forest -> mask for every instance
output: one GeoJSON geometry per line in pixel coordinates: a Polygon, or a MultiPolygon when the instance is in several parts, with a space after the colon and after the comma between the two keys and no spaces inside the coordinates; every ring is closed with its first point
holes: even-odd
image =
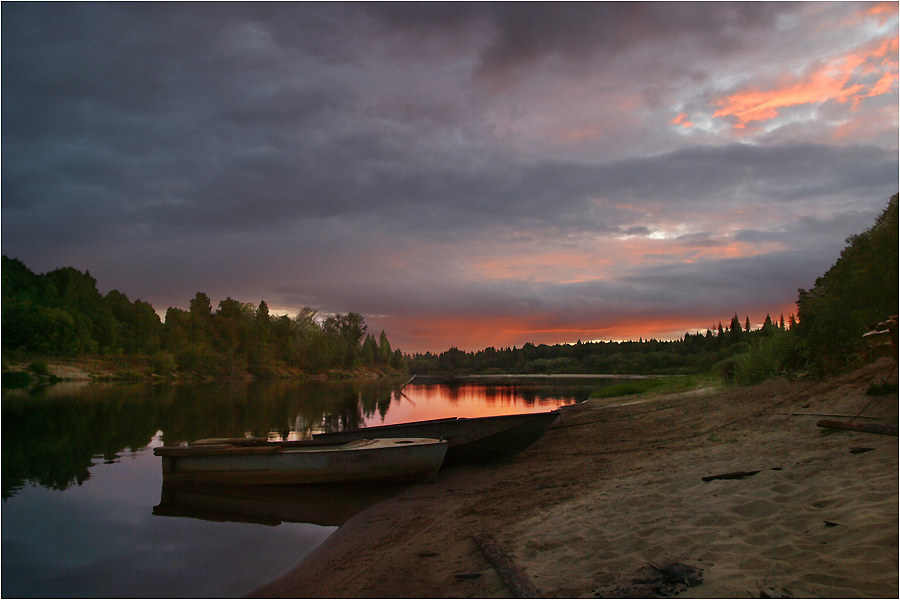
{"type": "Polygon", "coordinates": [[[89,271],[83,273],[69,266],[37,276],[19,260],[2,256],[2,345],[5,357],[9,351],[22,356],[59,357],[78,357],[95,355],[145,357],[153,375],[213,379],[242,377],[245,373],[259,379],[367,368],[386,373],[405,373],[405,363],[401,350],[393,350],[384,331],[376,341],[360,313],[320,317],[316,310],[305,306],[295,317],[270,315],[265,300],[256,305],[225,298],[214,311],[208,295],[198,292],[190,302],[188,310],[169,307],[163,322],[149,303],[130,299],[115,289],[101,296],[89,271]]]}
{"type": "Polygon", "coordinates": [[[721,320],[703,333],[687,334],[675,341],[580,342],[550,346],[527,343],[520,348],[488,348],[474,353],[451,348],[444,352],[406,355],[392,348],[384,331],[375,339],[359,313],[321,317],[314,308],[305,307],[294,317],[270,315],[265,301],[255,305],[225,298],[214,311],[209,297],[198,291],[186,310],[169,307],[163,321],[149,303],[130,299],[116,290],[101,296],[91,275],[67,266],[38,276],[19,260],[2,256],[2,348],[5,356],[73,357],[95,355],[144,357],[154,375],[164,377],[236,378],[245,373],[263,379],[369,368],[385,373],[448,376],[470,374],[539,373],[672,374],[713,372],[739,383],[751,383],[789,371],[831,372],[848,366],[867,351],[862,335],[877,323],[898,312],[898,196],[894,195],[874,224],[864,232],[849,237],[836,263],[808,290],[798,289],[797,315],[766,316],[762,326],[752,330],[749,315],[741,319],[736,311],[724,327],[721,320]]]}

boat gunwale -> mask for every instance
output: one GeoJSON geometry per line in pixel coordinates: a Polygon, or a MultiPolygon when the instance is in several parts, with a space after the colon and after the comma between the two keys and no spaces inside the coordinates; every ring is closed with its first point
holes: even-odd
{"type": "Polygon", "coordinates": [[[399,446],[423,446],[438,443],[448,443],[443,438],[407,437],[383,438],[365,438],[342,442],[270,442],[258,445],[207,444],[178,446],[165,446],[154,448],[154,455],[175,457],[192,456],[226,456],[230,455],[335,452],[350,452],[358,450],[367,450],[386,449],[399,446]]]}
{"type": "MultiPolygon", "coordinates": [[[[478,417],[457,417],[392,424],[313,434],[314,441],[338,440],[344,437],[352,437],[356,439],[377,439],[380,433],[389,432],[420,427],[453,427],[458,425],[467,429],[470,425],[475,427],[491,421],[500,422],[507,420],[512,422],[504,426],[500,426],[488,435],[494,435],[521,426],[527,422],[549,419],[551,425],[559,415],[558,408],[552,411],[529,413],[518,413],[503,415],[490,415],[478,417]],[[369,431],[372,435],[366,436],[369,431]]],[[[456,441],[447,436],[451,446],[467,442],[466,440],[456,441]]]]}

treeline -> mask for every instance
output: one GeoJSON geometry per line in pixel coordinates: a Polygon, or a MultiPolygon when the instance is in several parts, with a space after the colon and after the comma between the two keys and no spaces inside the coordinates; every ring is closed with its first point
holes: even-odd
{"type": "Polygon", "coordinates": [[[295,317],[270,315],[265,301],[255,305],[225,298],[214,311],[210,300],[204,293],[197,293],[187,310],[169,307],[164,323],[150,304],[139,300],[131,301],[117,289],[101,296],[89,271],[83,272],[67,266],[38,276],[20,261],[2,256],[2,347],[4,351],[48,357],[77,357],[95,355],[125,355],[151,357],[151,370],[157,375],[170,376],[176,373],[207,378],[232,377],[247,373],[259,378],[279,377],[289,372],[316,374],[338,369],[353,370],[362,367],[377,367],[387,371],[406,370],[401,350],[393,350],[383,330],[378,340],[368,332],[363,318],[358,312],[321,318],[315,309],[306,307],[295,317]]]}
{"type": "MultiPolygon", "coordinates": [[[[800,357],[818,371],[827,371],[843,367],[865,348],[865,343],[860,337],[875,324],[898,313],[898,216],[898,195],[894,195],[880,216],[870,228],[845,240],[847,244],[836,263],[822,276],[818,278],[811,290],[799,289],[797,338],[800,357]]],[[[897,332],[893,330],[895,349],[897,332]]]]}
{"type": "MultiPolygon", "coordinates": [[[[510,347],[498,349],[492,347],[476,352],[467,352],[454,348],[439,354],[414,354],[409,361],[410,373],[422,375],[446,375],[524,373],[549,374],[600,373],[613,374],[682,374],[709,371],[730,357],[745,351],[757,340],[784,331],[796,322],[792,314],[786,323],[782,315],[775,323],[768,314],[762,328],[752,329],[747,316],[742,323],[735,312],[727,328],[720,322],[703,333],[686,333],[682,339],[674,341],[660,341],[655,339],[632,341],[598,341],[551,345],[526,343],[522,348],[510,347]]],[[[728,369],[728,364],[722,364],[721,369],[728,369]]]]}
{"type": "MultiPolygon", "coordinates": [[[[846,367],[868,351],[862,336],[875,325],[898,312],[898,197],[894,195],[873,226],[864,232],[846,238],[847,245],[834,265],[810,290],[798,289],[797,316],[790,315],[786,324],[782,314],[775,323],[768,314],[761,328],[751,331],[749,316],[741,324],[736,312],[726,328],[719,323],[702,334],[686,334],[682,339],[674,341],[645,340],[622,342],[592,342],[549,346],[526,344],[521,348],[487,349],[477,352],[464,352],[454,347],[440,354],[415,354],[408,362],[412,374],[447,375],[510,373],[549,373],[674,374],[707,371],[717,372],[740,383],[753,383],[779,373],[802,370],[824,373],[846,367]]],[[[895,329],[893,333],[895,352],[897,342],[895,329]]]]}

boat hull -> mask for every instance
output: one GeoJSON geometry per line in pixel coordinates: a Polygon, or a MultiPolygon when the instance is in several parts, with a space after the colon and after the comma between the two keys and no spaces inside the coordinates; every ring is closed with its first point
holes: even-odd
{"type": "Polygon", "coordinates": [[[447,441],[406,437],[402,438],[360,440],[345,444],[312,444],[308,445],[272,444],[245,446],[227,444],[182,446],[155,448],[154,453],[161,456],[164,482],[179,483],[222,483],[248,485],[283,485],[371,481],[382,482],[427,480],[439,470],[448,448],[447,441]]]}
{"type": "Polygon", "coordinates": [[[314,440],[334,442],[347,442],[363,439],[401,437],[405,436],[439,438],[447,440],[450,445],[444,462],[469,462],[491,460],[512,456],[533,444],[558,417],[558,411],[471,418],[453,418],[371,427],[346,431],[315,434],[314,440]]]}

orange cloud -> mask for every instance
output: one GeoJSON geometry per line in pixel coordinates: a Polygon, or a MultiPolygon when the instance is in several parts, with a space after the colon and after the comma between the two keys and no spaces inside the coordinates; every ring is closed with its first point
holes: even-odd
{"type": "Polygon", "coordinates": [[[863,14],[878,18],[881,23],[885,23],[889,19],[898,13],[898,4],[895,2],[880,2],[863,11],[863,14]]]}
{"type": "Polygon", "coordinates": [[[476,261],[469,268],[470,273],[477,279],[520,279],[539,281],[571,281],[589,279],[604,271],[613,262],[613,258],[606,256],[593,256],[585,254],[562,252],[547,252],[528,256],[516,255],[500,259],[494,258],[476,261]]]}
{"type": "Polygon", "coordinates": [[[689,116],[686,112],[682,112],[674,118],[673,118],[670,124],[675,125],[680,125],[686,128],[690,128],[693,127],[693,123],[688,120],[689,116]]]}
{"type": "Polygon", "coordinates": [[[560,251],[519,253],[499,258],[492,256],[488,258],[476,257],[463,267],[464,275],[474,280],[514,280],[565,284],[590,281],[611,277],[636,265],[663,262],[691,263],[701,259],[719,260],[750,257],[785,249],[783,243],[770,241],[737,241],[726,235],[711,236],[672,235],[660,238],[635,236],[624,238],[602,238],[591,241],[577,251],[560,251]]]}
{"type": "Polygon", "coordinates": [[[856,109],[862,99],[888,93],[895,89],[898,81],[897,56],[898,38],[895,36],[861,49],[857,52],[830,61],[803,77],[784,77],[774,89],[762,90],[752,87],[715,102],[720,108],[712,117],[734,117],[737,121],[734,128],[743,129],[752,123],[771,120],[778,116],[781,109],[794,106],[823,103],[827,101],[847,102],[852,101],[852,109],[856,109]],[[874,84],[863,83],[862,78],[875,74],[881,74],[874,84]]]}

